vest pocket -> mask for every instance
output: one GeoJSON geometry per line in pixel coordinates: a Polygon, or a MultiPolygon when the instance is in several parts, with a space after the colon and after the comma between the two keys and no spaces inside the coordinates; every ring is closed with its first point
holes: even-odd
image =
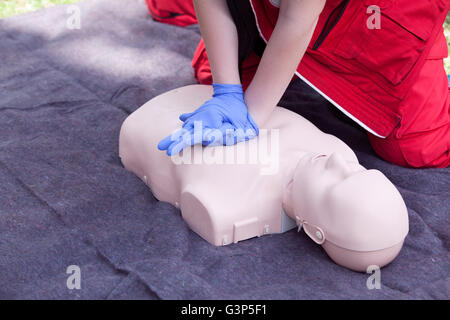
{"type": "Polygon", "coordinates": [[[366,0],[356,11],[345,33],[334,50],[335,55],[347,60],[350,64],[368,71],[377,73],[394,86],[398,85],[406,79],[424,51],[435,25],[445,8],[444,4],[439,1],[384,0],[366,0]]]}

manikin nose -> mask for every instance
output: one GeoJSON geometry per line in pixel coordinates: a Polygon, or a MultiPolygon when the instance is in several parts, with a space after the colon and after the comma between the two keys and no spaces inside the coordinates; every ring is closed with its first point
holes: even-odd
{"type": "Polygon", "coordinates": [[[342,155],[338,153],[332,153],[329,157],[327,161],[326,166],[327,169],[331,169],[338,170],[342,172],[344,176],[348,176],[352,171],[353,170],[349,167],[348,163],[342,155]]]}

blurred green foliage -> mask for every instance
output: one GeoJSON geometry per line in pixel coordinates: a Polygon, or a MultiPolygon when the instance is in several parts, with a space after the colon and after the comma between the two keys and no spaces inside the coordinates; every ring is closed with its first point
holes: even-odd
{"type": "Polygon", "coordinates": [[[10,16],[37,10],[61,4],[68,4],[81,1],[79,0],[0,0],[0,18],[2,18],[10,16]]]}
{"type": "MultiPolygon", "coordinates": [[[[444,29],[447,40],[447,45],[450,52],[450,14],[447,14],[446,20],[444,24],[444,29]]],[[[450,58],[448,58],[444,60],[445,67],[448,75],[449,73],[450,75],[450,58]]]]}

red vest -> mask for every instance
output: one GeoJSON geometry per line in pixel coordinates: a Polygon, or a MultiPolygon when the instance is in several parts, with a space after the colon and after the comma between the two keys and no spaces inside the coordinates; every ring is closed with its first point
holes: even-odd
{"type": "MultiPolygon", "coordinates": [[[[448,52],[445,38],[442,32],[442,26],[449,8],[450,0],[327,0],[306,53],[298,67],[296,74],[348,116],[374,135],[386,138],[400,123],[404,107],[402,103],[417,78],[426,59],[441,59],[447,56],[448,52]]],[[[250,0],[261,36],[267,43],[276,24],[279,10],[270,0],[250,0]]],[[[422,91],[427,92],[428,88],[424,87],[422,91]]],[[[447,97],[443,95],[442,102],[447,97]]]]}

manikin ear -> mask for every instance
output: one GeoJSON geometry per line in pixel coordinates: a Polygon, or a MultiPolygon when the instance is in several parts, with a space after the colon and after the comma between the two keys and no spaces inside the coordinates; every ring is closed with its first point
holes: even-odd
{"type": "Polygon", "coordinates": [[[319,227],[308,223],[307,221],[303,221],[302,223],[302,227],[306,234],[315,242],[320,245],[321,245],[325,242],[326,238],[325,232],[319,227]]]}

